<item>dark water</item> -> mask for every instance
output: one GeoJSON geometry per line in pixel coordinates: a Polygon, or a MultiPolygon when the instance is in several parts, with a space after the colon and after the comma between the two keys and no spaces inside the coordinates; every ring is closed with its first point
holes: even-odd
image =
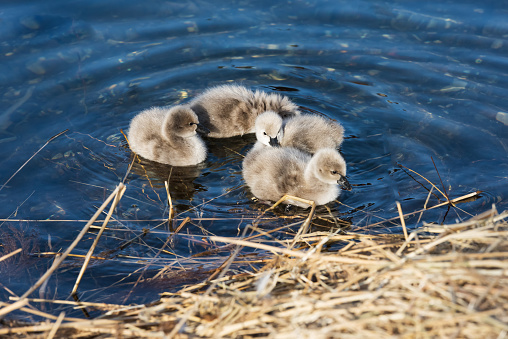
{"type": "MultiPolygon", "coordinates": [[[[366,226],[397,215],[395,201],[400,201],[405,212],[422,209],[432,186],[408,169],[414,170],[442,188],[433,160],[451,199],[480,190],[481,197],[449,210],[442,206],[405,221],[412,230],[424,222],[454,222],[489,209],[494,203],[499,210],[507,209],[508,145],[508,6],[505,1],[197,1],[3,1],[0,5],[0,185],[52,136],[66,129],[70,130],[47,145],[0,192],[2,218],[40,220],[0,222],[0,255],[22,246],[25,252],[0,264],[0,297],[5,301],[10,295],[4,287],[21,296],[51,264],[52,256],[37,258],[38,253],[64,251],[87,221],[126,174],[132,158],[122,133],[133,116],[146,107],[186,102],[207,87],[234,81],[252,88],[286,94],[305,111],[325,115],[343,122],[348,139],[342,145],[354,191],[344,193],[339,200],[317,210],[325,226],[335,225],[332,216],[352,225],[348,232],[401,232],[399,226],[388,223],[370,227],[366,226]]],[[[199,273],[219,266],[227,252],[189,260],[190,255],[214,248],[206,240],[207,235],[236,236],[266,206],[253,202],[240,174],[242,157],[253,143],[253,136],[223,140],[207,140],[211,153],[203,166],[180,169],[149,163],[135,164],[126,180],[127,189],[109,229],[102,237],[95,254],[109,260],[93,261],[79,290],[82,301],[140,303],[156,300],[159,292],[204,279],[199,273]],[[126,298],[149,259],[158,255],[169,233],[187,216],[192,219],[165,248],[175,254],[164,252],[142,275],[148,278],[170,263],[175,273],[158,282],[142,284],[126,298]],[[168,216],[164,182],[171,173],[170,188],[178,219],[171,227],[159,220],[168,216]]],[[[67,299],[83,259],[70,257],[36,297],[67,299]]],[[[90,232],[72,253],[85,254],[96,236],[90,232]]],[[[445,200],[434,188],[428,207],[445,200]]],[[[57,315],[61,306],[36,304],[57,315]]],[[[277,215],[297,215],[303,211],[278,209],[277,215]]],[[[269,223],[268,230],[295,220],[290,219],[269,223]]],[[[67,309],[68,315],[83,316],[80,312],[67,309]]]]}

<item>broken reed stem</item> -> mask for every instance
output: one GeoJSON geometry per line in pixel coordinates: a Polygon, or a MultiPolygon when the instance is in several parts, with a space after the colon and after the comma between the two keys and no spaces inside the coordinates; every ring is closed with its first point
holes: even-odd
{"type": "MultiPolygon", "coordinates": [[[[395,254],[396,255],[400,257],[405,249],[415,237],[417,237],[418,230],[414,230],[416,231],[411,232],[404,242],[399,248],[395,254]]],[[[421,245],[422,242],[421,242],[417,244],[420,245],[421,245]]]]}
{"type": "Polygon", "coordinates": [[[416,174],[425,180],[431,185],[440,193],[442,194],[445,199],[447,199],[447,203],[449,203],[449,199],[448,199],[447,195],[446,195],[429,180],[425,177],[417,172],[403,165],[399,164],[397,165],[400,167],[402,167],[416,174]]]}
{"type": "MultiPolygon", "coordinates": [[[[21,302],[43,284],[52,274],[59,266],[68,255],[77,245],[82,238],[86,233],[90,227],[92,223],[96,220],[112,199],[116,196],[117,192],[125,185],[120,183],[113,192],[106,200],[96,212],[89,221],[83,228],[73,242],[64,253],[60,256],[56,258],[53,264],[39,280],[26,292],[20,297],[22,299],[18,302],[21,302]]],[[[23,306],[20,303],[18,308],[23,306]]],[[[1,315],[2,310],[0,310],[1,315]]]]}
{"type": "Polygon", "coordinates": [[[276,253],[282,254],[299,258],[319,259],[325,261],[342,263],[351,264],[361,264],[365,265],[382,266],[389,263],[388,261],[378,260],[368,260],[358,259],[343,257],[337,257],[327,256],[319,254],[314,254],[310,256],[304,251],[291,250],[284,248],[280,248],[268,245],[246,241],[244,240],[218,236],[211,236],[209,239],[213,241],[234,244],[240,246],[247,247],[256,248],[276,253]]]}
{"type": "Polygon", "coordinates": [[[288,249],[292,249],[295,245],[296,243],[300,241],[301,237],[307,233],[309,229],[310,225],[315,213],[316,205],[314,201],[310,201],[312,202],[311,209],[308,216],[305,221],[302,225],[293,239],[293,241],[288,249]]]}
{"type": "Polygon", "coordinates": [[[426,200],[423,208],[426,209],[427,209],[427,205],[430,199],[432,192],[434,188],[435,187],[431,187],[431,190],[430,190],[426,200]]]}
{"type": "Polygon", "coordinates": [[[26,299],[21,299],[12,304],[9,304],[1,309],[0,310],[0,319],[5,315],[13,311],[23,307],[27,305],[28,304],[28,300],[26,299]]]}
{"type": "Polygon", "coordinates": [[[129,175],[132,168],[134,164],[135,160],[135,158],[133,158],[126,172],[122,181],[123,184],[125,184],[125,182],[127,179],[128,175],[129,175]]]}
{"type": "MultiPolygon", "coordinates": [[[[40,256],[54,256],[59,255],[62,253],[54,252],[37,252],[32,254],[40,256]]],[[[85,258],[86,256],[87,255],[73,254],[69,254],[68,257],[85,258]]],[[[91,259],[100,260],[108,260],[104,257],[102,257],[92,256],[91,259]]],[[[89,227],[92,228],[97,228],[95,227],[89,227]]]]}
{"type": "Polygon", "coordinates": [[[99,240],[103,233],[116,207],[120,201],[127,187],[122,183],[120,189],[116,191],[115,198],[105,219],[93,243],[85,257],[83,264],[79,273],[72,291],[70,295],[74,295],[77,291],[78,287],[95,249],[99,241],[99,240]]]}
{"type": "MultiPolygon", "coordinates": [[[[425,210],[427,207],[427,205],[430,199],[432,192],[434,188],[432,186],[431,188],[428,195],[423,207],[425,210]]],[[[414,224],[419,224],[420,221],[423,215],[423,212],[421,212],[416,223],[414,224]]]]}
{"type": "Polygon", "coordinates": [[[126,135],[123,130],[124,129],[120,129],[121,134],[122,134],[127,142],[127,144],[129,147],[130,149],[130,143],[126,135]]]}
{"type": "Polygon", "coordinates": [[[168,224],[168,226],[172,218],[174,213],[173,208],[172,200],[171,195],[169,191],[169,186],[168,181],[164,181],[167,194],[168,201],[169,207],[168,224]]]}
{"type": "Polygon", "coordinates": [[[404,220],[404,216],[401,208],[401,204],[397,201],[396,202],[397,207],[399,215],[399,216],[403,230],[404,235],[406,242],[408,239],[408,235],[405,222],[404,220]]]}
{"type": "MultiPolygon", "coordinates": [[[[31,306],[27,307],[16,308],[19,310],[26,313],[36,315],[36,316],[52,320],[56,320],[57,318],[56,316],[40,311],[36,309],[31,306]]],[[[63,319],[66,321],[81,321],[84,319],[80,318],[67,317],[63,319]]],[[[11,306],[14,304],[3,303],[5,302],[0,302],[0,306],[11,306]]],[[[31,299],[27,298],[23,300],[26,300],[27,302],[31,302],[31,299]]],[[[16,300],[14,297],[14,299],[8,298],[11,300],[16,300]]]]}
{"type": "Polygon", "coordinates": [[[2,261],[7,259],[12,256],[22,251],[22,248],[18,248],[18,249],[7,254],[1,257],[0,258],[0,262],[2,262],[2,261]]]}
{"type": "Polygon", "coordinates": [[[58,317],[49,333],[46,338],[49,339],[53,339],[65,316],[65,312],[61,312],[58,317]]]}
{"type": "MultiPolygon", "coordinates": [[[[450,200],[450,202],[445,202],[426,208],[405,214],[404,217],[410,216],[419,213],[436,208],[448,205],[451,203],[453,204],[476,196],[482,192],[480,191],[476,191],[478,192],[473,192],[457,198],[450,200]]],[[[385,222],[394,221],[400,218],[399,216],[388,219],[368,225],[370,227],[379,225],[385,223],[385,222]]]]}
{"type": "Polygon", "coordinates": [[[439,172],[432,156],[431,155],[431,159],[435,169],[437,173],[442,186],[446,197],[447,201],[450,202],[450,200],[444,184],[442,180],[439,172]]]}
{"type": "Polygon", "coordinates": [[[305,199],[290,195],[285,194],[282,198],[281,197],[278,201],[265,211],[266,212],[275,208],[283,202],[287,200],[295,200],[307,204],[311,206],[311,210],[308,216],[305,221],[299,229],[297,233],[293,239],[293,241],[289,247],[289,249],[293,248],[295,244],[299,241],[302,235],[306,234],[309,228],[310,224],[315,212],[316,205],[314,201],[305,199]]]}
{"type": "Polygon", "coordinates": [[[24,164],[20,166],[16,172],[0,187],[0,191],[12,180],[17,173],[21,171],[24,166],[29,162],[44,148],[52,141],[55,139],[68,131],[68,129],[65,130],[53,136],[46,141],[46,143],[37,150],[24,164]]]}
{"type": "MultiPolygon", "coordinates": [[[[106,309],[115,309],[120,307],[123,305],[117,304],[113,304],[99,303],[80,301],[78,302],[70,300],[55,300],[51,299],[31,298],[26,298],[27,302],[40,303],[48,303],[66,305],[71,305],[75,308],[88,307],[92,307],[106,309]]],[[[17,301],[21,298],[12,296],[8,298],[11,300],[17,301]]]]}
{"type": "MultiPolygon", "coordinates": [[[[272,217],[261,218],[257,217],[240,217],[242,218],[234,217],[230,218],[208,217],[193,217],[192,220],[197,221],[229,221],[233,220],[244,221],[253,220],[255,221],[260,220],[273,221],[281,219],[296,219],[300,216],[281,216],[277,217],[272,217]]],[[[10,222],[39,223],[52,222],[59,223],[63,222],[68,223],[85,223],[89,221],[89,219],[46,219],[20,219],[0,218],[0,222],[10,222]]],[[[162,219],[158,218],[152,219],[115,219],[115,221],[123,223],[128,222],[163,222],[167,221],[167,218],[162,219]]],[[[101,223],[104,221],[101,219],[94,221],[94,223],[101,223]]],[[[184,220],[185,218],[174,219],[177,220],[184,220]]],[[[99,226],[91,226],[93,227],[100,228],[99,226]]]]}

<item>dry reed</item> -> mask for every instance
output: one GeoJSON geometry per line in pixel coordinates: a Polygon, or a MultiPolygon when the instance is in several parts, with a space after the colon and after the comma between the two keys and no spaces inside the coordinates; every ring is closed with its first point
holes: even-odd
{"type": "MultiPolygon", "coordinates": [[[[102,227],[82,266],[83,273],[100,237],[125,189],[123,182],[114,190],[64,253],[54,253],[55,259],[49,270],[20,298],[11,298],[12,303],[0,302],[0,317],[8,317],[11,312],[24,312],[46,318],[44,322],[28,324],[4,320],[0,321],[0,337],[40,338],[206,338],[210,337],[241,338],[260,337],[283,338],[381,338],[388,337],[411,338],[453,337],[460,338],[504,338],[508,332],[508,211],[498,214],[495,208],[464,222],[452,225],[427,225],[408,234],[403,218],[446,205],[456,208],[454,204],[476,196],[478,192],[451,200],[427,179],[435,190],[447,198],[445,202],[427,208],[428,198],[423,209],[403,215],[401,207],[397,202],[398,216],[372,225],[399,220],[405,234],[362,234],[337,231],[308,233],[311,221],[318,219],[313,208],[302,220],[290,225],[300,227],[294,238],[285,242],[274,240],[268,235],[289,228],[285,226],[262,231],[259,224],[274,218],[264,216],[266,211],[255,218],[244,217],[252,223],[239,238],[209,236],[205,237],[213,249],[199,254],[208,256],[210,266],[215,265],[208,277],[198,284],[184,287],[175,293],[163,293],[157,302],[149,305],[120,305],[62,300],[35,299],[29,297],[59,266],[94,223],[101,222],[102,227]],[[78,309],[92,308],[104,312],[102,316],[94,319],[67,318],[63,312],[56,316],[37,310],[38,303],[72,305],[78,309]],[[240,249],[245,248],[256,249],[257,257],[249,261],[239,257],[240,249]],[[97,221],[99,215],[115,197],[105,220],[97,221]],[[228,258],[210,255],[220,251],[230,251],[228,258]],[[333,243],[339,250],[327,252],[323,249],[333,243]],[[234,271],[232,266],[242,264],[251,268],[234,271]]],[[[155,261],[185,224],[206,218],[180,218],[174,214],[167,184],[169,217],[159,221],[181,223],[140,274],[137,283],[141,282],[144,273],[155,261]]],[[[184,267],[180,270],[166,263],[155,278],[169,271],[183,273],[184,267]]],[[[0,256],[0,261],[16,255],[20,249],[0,256]]],[[[201,260],[194,256],[187,259],[189,267],[201,260]]],[[[80,274],[75,286],[75,291],[83,274],[80,274]]]]}
{"type": "MultiPolygon", "coordinates": [[[[211,241],[259,249],[269,258],[261,269],[255,272],[219,277],[201,284],[184,288],[176,293],[164,293],[158,302],[151,305],[120,306],[95,304],[96,308],[104,310],[105,314],[97,319],[88,320],[66,319],[63,315],[41,323],[28,326],[12,324],[0,329],[0,334],[15,337],[144,338],[251,337],[294,338],[378,338],[388,337],[411,338],[453,337],[460,338],[504,338],[508,332],[508,212],[499,214],[494,209],[462,223],[442,226],[428,225],[406,236],[389,234],[369,236],[320,232],[300,235],[294,249],[264,243],[258,238],[234,238],[210,237],[211,241]],[[345,245],[335,253],[323,252],[323,246],[331,242],[345,245]]],[[[38,303],[37,299],[20,298],[22,303],[38,303]]],[[[77,307],[86,307],[76,302],[77,307]]]]}

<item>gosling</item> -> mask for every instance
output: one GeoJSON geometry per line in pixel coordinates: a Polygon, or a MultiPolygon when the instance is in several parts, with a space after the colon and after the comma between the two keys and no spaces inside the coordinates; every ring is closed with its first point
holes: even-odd
{"type": "Polygon", "coordinates": [[[286,121],[283,128],[283,134],[279,144],[283,147],[294,147],[314,155],[320,148],[326,148],[339,149],[344,139],[344,129],[341,124],[330,119],[317,115],[310,115],[309,114],[291,118],[286,121]]]}
{"type": "Polygon", "coordinates": [[[283,132],[283,119],[276,113],[272,111],[268,111],[260,115],[256,118],[255,125],[255,132],[257,140],[253,148],[253,151],[265,147],[278,147],[282,138],[283,132]]]}
{"type": "Polygon", "coordinates": [[[293,117],[287,120],[283,120],[280,116],[271,112],[267,112],[258,116],[255,127],[257,141],[255,147],[256,149],[262,146],[272,146],[293,147],[311,154],[315,153],[322,148],[331,148],[336,149],[340,148],[344,138],[344,129],[341,124],[317,115],[302,115],[293,117]]]}
{"type": "Polygon", "coordinates": [[[195,165],[204,161],[207,155],[207,150],[203,141],[196,131],[200,131],[205,134],[207,130],[201,128],[197,115],[187,106],[180,105],[168,108],[154,107],[141,112],[132,119],[128,133],[128,138],[131,150],[145,158],[154,161],[175,166],[190,166],[195,165]]]}
{"type": "MultiPolygon", "coordinates": [[[[262,200],[277,201],[286,194],[313,201],[318,205],[323,205],[337,198],[343,190],[351,190],[351,186],[346,177],[346,162],[336,150],[328,148],[320,149],[313,156],[294,148],[278,148],[264,147],[248,153],[243,162],[243,176],[253,195],[262,200]]],[[[284,203],[306,208],[309,206],[303,202],[292,200],[286,200],[284,203]]]]}
{"type": "Polygon", "coordinates": [[[189,103],[190,107],[198,116],[200,123],[205,127],[210,130],[208,137],[217,138],[225,138],[242,135],[255,132],[255,121],[258,115],[267,111],[271,111],[275,112],[285,119],[300,114],[298,107],[286,97],[273,93],[266,93],[258,90],[252,91],[243,86],[231,84],[227,84],[210,88],[189,103]]]}

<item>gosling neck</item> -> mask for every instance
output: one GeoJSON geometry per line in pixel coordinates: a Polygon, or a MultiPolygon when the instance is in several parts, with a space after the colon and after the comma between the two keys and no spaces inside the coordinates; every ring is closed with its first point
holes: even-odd
{"type": "Polygon", "coordinates": [[[163,139],[167,140],[165,141],[172,145],[176,145],[181,144],[186,139],[174,133],[168,133],[167,129],[163,129],[162,134],[163,139]]]}
{"type": "Polygon", "coordinates": [[[304,174],[305,181],[310,184],[315,184],[322,183],[321,181],[316,174],[319,169],[318,170],[317,161],[317,157],[313,156],[308,163],[305,169],[304,174]]]}

